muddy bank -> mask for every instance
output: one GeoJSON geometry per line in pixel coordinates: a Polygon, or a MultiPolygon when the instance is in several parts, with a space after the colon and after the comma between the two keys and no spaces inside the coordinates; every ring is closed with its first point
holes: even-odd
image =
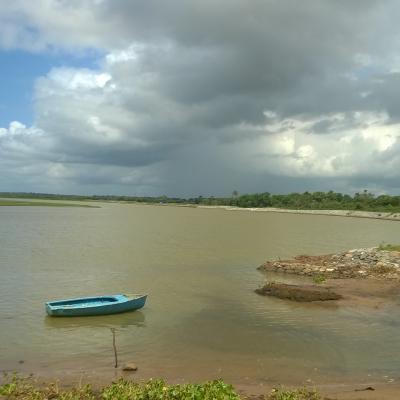
{"type": "MultiPolygon", "coordinates": [[[[371,382],[369,383],[338,384],[324,385],[313,385],[307,384],[303,386],[308,388],[311,391],[316,390],[319,395],[319,400],[400,400],[400,384],[396,383],[383,383],[371,382]]],[[[242,399],[251,400],[267,400],[269,395],[275,387],[270,385],[261,386],[250,386],[238,385],[240,386],[235,386],[242,399]]],[[[294,389],[294,387],[290,387],[289,388],[294,389]]]]}
{"type": "Polygon", "coordinates": [[[334,300],[338,300],[342,298],[342,296],[336,293],[327,287],[312,285],[293,285],[281,283],[270,282],[265,284],[262,288],[256,289],[255,292],[261,295],[265,295],[301,302],[323,301],[334,300]]]}
{"type": "Polygon", "coordinates": [[[331,300],[335,303],[352,306],[364,306],[378,308],[393,302],[400,304],[400,252],[382,250],[375,248],[356,249],[341,253],[318,256],[298,256],[292,259],[284,260],[267,261],[259,267],[260,271],[311,276],[320,284],[310,285],[286,285],[268,282],[262,288],[257,289],[257,293],[297,301],[314,301],[331,300]],[[339,297],[330,299],[327,293],[333,293],[339,297]],[[302,293],[309,293],[309,300],[303,300],[308,297],[302,293]]]}

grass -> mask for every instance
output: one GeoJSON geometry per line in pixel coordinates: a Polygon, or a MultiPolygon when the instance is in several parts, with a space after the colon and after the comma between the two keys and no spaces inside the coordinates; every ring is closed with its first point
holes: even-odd
{"type": "Polygon", "coordinates": [[[20,200],[6,200],[0,199],[0,206],[29,206],[62,207],[87,207],[94,208],[92,207],[97,207],[99,206],[94,206],[82,204],[67,203],[51,202],[38,201],[20,200]]]}
{"type": "Polygon", "coordinates": [[[317,284],[321,284],[325,282],[326,281],[326,277],[325,276],[321,274],[316,274],[318,275],[313,275],[312,280],[313,278],[313,282],[317,284]]]}
{"type": "Polygon", "coordinates": [[[399,251],[400,253],[400,245],[387,244],[383,242],[379,245],[378,250],[393,251],[399,251]]]}
{"type": "MultiPolygon", "coordinates": [[[[187,400],[240,400],[240,396],[235,391],[232,386],[220,380],[209,381],[202,384],[185,384],[169,385],[160,379],[152,379],[144,383],[133,382],[122,378],[98,390],[94,390],[90,385],[83,385],[63,390],[55,383],[46,385],[37,383],[32,377],[22,378],[16,375],[5,376],[6,383],[0,385],[0,399],[17,400],[45,400],[49,399],[68,400],[187,400]]],[[[290,390],[278,388],[263,398],[267,400],[320,400],[318,393],[305,388],[290,390]]]]}
{"type": "Polygon", "coordinates": [[[322,400],[322,398],[316,391],[305,388],[296,389],[292,390],[288,390],[283,388],[274,389],[270,395],[267,400],[322,400]]]}
{"type": "Polygon", "coordinates": [[[14,374],[8,382],[0,386],[0,399],[6,399],[43,400],[48,399],[71,400],[182,400],[186,399],[201,400],[240,400],[239,396],[234,390],[232,386],[225,383],[221,380],[212,381],[201,384],[195,384],[169,385],[160,379],[154,379],[150,380],[146,383],[138,383],[121,379],[96,391],[89,385],[80,386],[65,390],[60,389],[57,384],[44,385],[40,385],[31,378],[20,378],[14,374]]]}

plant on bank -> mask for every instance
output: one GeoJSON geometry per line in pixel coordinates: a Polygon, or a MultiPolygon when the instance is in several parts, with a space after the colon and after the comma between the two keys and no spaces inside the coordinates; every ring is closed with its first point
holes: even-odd
{"type": "Polygon", "coordinates": [[[110,385],[105,386],[101,391],[93,391],[90,385],[81,386],[66,390],[60,390],[57,384],[51,384],[47,386],[40,385],[31,378],[21,378],[14,374],[10,380],[6,383],[0,386],[0,399],[6,399],[11,400],[15,399],[34,400],[56,399],[63,400],[182,400],[186,399],[197,400],[240,400],[239,396],[234,390],[232,386],[225,383],[221,380],[212,381],[201,384],[195,384],[169,385],[160,379],[152,379],[145,383],[136,383],[122,378],[110,385]]]}
{"type": "Polygon", "coordinates": [[[302,388],[298,389],[290,390],[282,388],[275,388],[272,392],[268,398],[268,400],[322,400],[321,396],[314,390],[310,390],[306,388],[302,388]]]}
{"type": "Polygon", "coordinates": [[[321,274],[316,274],[318,275],[313,275],[312,280],[313,278],[313,282],[317,284],[321,284],[325,282],[326,281],[326,277],[325,276],[321,274]]]}
{"type": "Polygon", "coordinates": [[[67,400],[94,400],[97,398],[90,385],[79,386],[68,390],[62,390],[59,388],[57,383],[51,383],[46,386],[38,384],[32,377],[24,378],[17,376],[17,374],[13,374],[10,378],[6,373],[4,376],[8,382],[0,386],[0,399],[15,400],[13,399],[34,400],[46,400],[50,399],[67,400]]]}
{"type": "MultiPolygon", "coordinates": [[[[15,374],[11,375],[4,374],[6,383],[0,385],[0,399],[15,400],[19,399],[28,400],[45,400],[49,399],[62,400],[240,400],[239,396],[234,390],[232,386],[220,380],[211,381],[201,384],[185,384],[169,385],[160,379],[151,379],[145,383],[136,383],[122,378],[100,390],[94,391],[90,385],[77,386],[67,390],[61,390],[56,382],[46,385],[40,384],[31,377],[21,378],[15,374]]],[[[264,399],[269,400],[321,400],[320,396],[316,391],[303,388],[290,390],[282,388],[276,388],[264,399]]]]}
{"type": "Polygon", "coordinates": [[[387,244],[384,242],[383,242],[379,245],[378,250],[385,251],[399,251],[400,253],[400,245],[387,244]]]}
{"type": "Polygon", "coordinates": [[[203,400],[240,400],[239,396],[234,390],[232,386],[225,383],[221,380],[210,381],[203,384],[187,384],[167,385],[162,379],[152,379],[144,384],[140,384],[121,379],[115,383],[103,389],[102,394],[102,399],[107,400],[119,399],[122,400],[134,399],[141,400],[179,400],[184,399],[203,400]]]}

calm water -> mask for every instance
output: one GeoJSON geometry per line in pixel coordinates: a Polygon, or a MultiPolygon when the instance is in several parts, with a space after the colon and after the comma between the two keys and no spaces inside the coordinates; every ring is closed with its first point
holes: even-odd
{"type": "Polygon", "coordinates": [[[75,378],[114,376],[111,328],[116,328],[120,362],[133,361],[139,365],[138,377],[162,376],[176,381],[222,377],[236,383],[299,383],[311,378],[314,382],[336,381],[355,376],[362,380],[398,378],[400,363],[400,306],[374,310],[328,307],[298,304],[257,295],[252,292],[265,279],[255,268],[266,259],[304,254],[319,254],[387,242],[400,242],[400,223],[385,221],[318,216],[244,212],[172,207],[109,204],[97,209],[76,208],[0,207],[0,370],[15,370],[75,378]],[[148,303],[142,311],[111,316],[64,319],[46,318],[43,303],[50,299],[134,291],[149,293],[148,303]]]}

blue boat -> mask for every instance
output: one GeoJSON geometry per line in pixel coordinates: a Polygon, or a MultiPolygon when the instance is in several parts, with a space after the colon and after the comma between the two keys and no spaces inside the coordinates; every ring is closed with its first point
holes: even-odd
{"type": "Polygon", "coordinates": [[[46,302],[46,311],[51,316],[87,316],[113,314],[140,309],[144,306],[148,295],[136,294],[131,295],[119,294],[115,295],[91,297],[87,297],[61,300],[57,301],[46,302]]]}

